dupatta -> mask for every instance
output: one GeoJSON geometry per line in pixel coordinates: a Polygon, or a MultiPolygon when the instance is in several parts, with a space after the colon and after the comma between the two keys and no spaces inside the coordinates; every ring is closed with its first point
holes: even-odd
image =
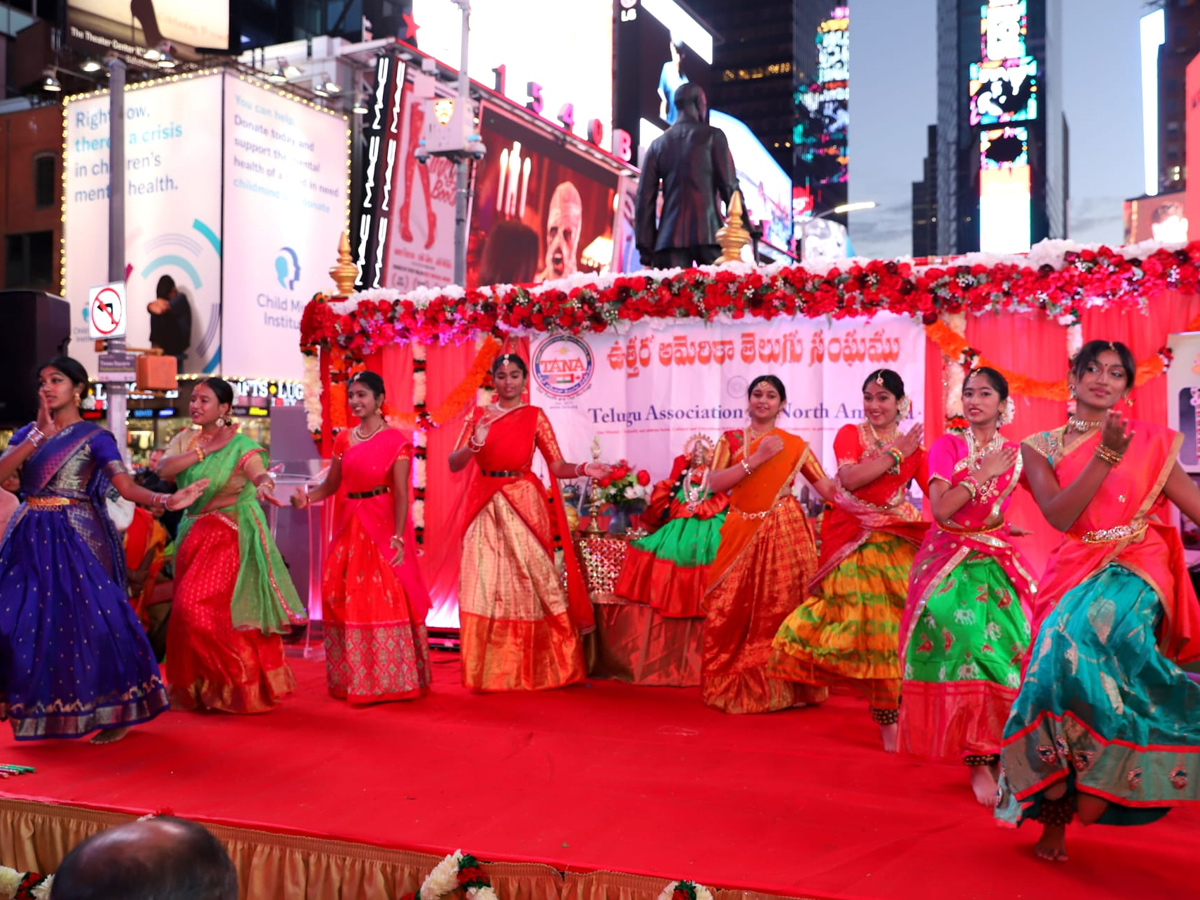
{"type": "MultiPolygon", "coordinates": [[[[811,590],[867,541],[875,530],[890,534],[920,546],[929,524],[921,520],[920,511],[907,500],[905,491],[911,480],[917,479],[923,491],[927,489],[924,449],[920,449],[902,462],[897,473],[888,472],[852,493],[841,484],[839,473],[835,480],[835,494],[822,522],[820,557],[817,570],[809,584],[811,590]]],[[[847,425],[840,430],[835,441],[838,469],[845,465],[854,464],[879,456],[880,450],[868,447],[862,436],[863,425],[847,425]]]]}
{"type": "MultiPolygon", "coordinates": [[[[1023,462],[1019,452],[1014,465],[987,484],[945,523],[933,522],[911,570],[909,596],[900,625],[900,651],[902,659],[907,650],[912,627],[920,618],[929,599],[940,589],[953,570],[973,554],[989,557],[997,562],[1007,575],[1023,605],[1028,607],[1037,588],[1027,562],[1011,541],[1011,526],[1002,519],[1022,476],[1023,462]]],[[[947,434],[939,438],[929,452],[930,480],[939,479],[954,487],[971,475],[966,442],[957,435],[947,434]]],[[[1014,442],[1005,442],[1004,447],[1018,448],[1014,442]]]]}
{"type": "MultiPolygon", "coordinates": [[[[1039,627],[1065,594],[1112,563],[1117,563],[1144,580],[1157,595],[1165,614],[1156,639],[1164,655],[1182,664],[1200,657],[1200,607],[1188,576],[1179,531],[1165,518],[1168,502],[1162,490],[1177,460],[1182,435],[1163,427],[1138,420],[1131,423],[1134,435],[1121,464],[1112,467],[1093,498],[1067,532],[1049,559],[1035,608],[1035,627],[1039,627]]],[[[1077,478],[1092,456],[1101,438],[1098,429],[1065,448],[1066,426],[1029,437],[1023,444],[1049,460],[1059,484],[1065,487],[1077,478]]]]}
{"type": "MultiPolygon", "coordinates": [[[[239,630],[259,630],[265,633],[287,633],[291,625],[305,622],[307,617],[274,541],[270,537],[265,517],[256,496],[256,487],[248,479],[239,492],[235,503],[218,511],[235,522],[238,535],[239,551],[238,575],[231,600],[232,625],[239,630]]],[[[196,518],[213,510],[206,509],[246,461],[253,455],[261,455],[265,464],[266,451],[247,436],[239,433],[224,447],[187,468],[176,477],[177,484],[183,488],[206,477],[211,483],[187,510],[177,531],[177,545],[182,547],[196,518]]]]}
{"type": "MultiPolygon", "coordinates": [[[[595,628],[594,610],[576,557],[557,477],[550,476],[550,503],[546,502],[546,487],[532,471],[533,454],[539,447],[548,463],[561,458],[553,433],[541,410],[534,406],[519,406],[492,419],[484,446],[475,455],[476,467],[471,468],[461,521],[463,532],[495,495],[500,493],[526,525],[553,562],[557,545],[563,549],[569,617],[577,629],[586,632],[595,628]]],[[[466,421],[459,445],[470,435],[487,410],[477,407],[466,421]]]]}

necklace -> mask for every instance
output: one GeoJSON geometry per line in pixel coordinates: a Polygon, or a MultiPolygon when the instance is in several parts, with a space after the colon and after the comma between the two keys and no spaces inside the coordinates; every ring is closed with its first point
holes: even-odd
{"type": "Polygon", "coordinates": [[[694,512],[700,502],[707,492],[707,487],[709,471],[707,467],[703,467],[701,471],[701,477],[698,485],[694,480],[694,475],[699,471],[695,468],[689,468],[684,475],[684,493],[686,501],[686,507],[689,512],[694,512]]]}
{"type": "Polygon", "coordinates": [[[1081,433],[1085,433],[1104,424],[1102,420],[1092,420],[1082,419],[1072,415],[1068,421],[1068,429],[1081,433]]]}
{"type": "Polygon", "coordinates": [[[981,467],[983,457],[1002,446],[1004,442],[1003,436],[997,430],[987,443],[980,447],[972,429],[965,430],[965,437],[968,448],[968,462],[971,467],[977,470],[981,467]]]}
{"type": "Polygon", "coordinates": [[[889,433],[881,437],[873,425],[868,419],[864,421],[871,434],[877,449],[881,449],[888,444],[894,441],[897,435],[898,427],[894,426],[889,433]]]}
{"type": "Polygon", "coordinates": [[[200,429],[192,438],[188,446],[188,451],[195,450],[198,446],[201,447],[205,446],[212,441],[214,437],[213,433],[206,433],[200,429]]]}
{"type": "Polygon", "coordinates": [[[386,423],[382,422],[375,430],[368,435],[364,435],[361,430],[362,428],[362,421],[354,428],[353,435],[357,442],[361,443],[369,440],[375,436],[386,427],[386,423]]]}
{"type": "Polygon", "coordinates": [[[772,433],[773,427],[761,432],[757,431],[751,426],[746,426],[745,431],[746,443],[748,444],[772,433]]]}

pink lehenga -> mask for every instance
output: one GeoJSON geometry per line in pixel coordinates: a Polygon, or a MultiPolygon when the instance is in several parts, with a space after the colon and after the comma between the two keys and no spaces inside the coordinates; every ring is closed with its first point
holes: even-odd
{"type": "MultiPolygon", "coordinates": [[[[1020,665],[1030,643],[1028,612],[1036,586],[1026,562],[1011,541],[1011,529],[1004,516],[1021,476],[1022,464],[1020,456],[1009,470],[988,482],[945,524],[937,523],[929,530],[912,566],[908,601],[901,624],[900,652],[904,676],[899,720],[900,748],[930,760],[953,761],[998,754],[1005,722],[1020,685],[1020,665]]],[[[953,488],[970,475],[975,458],[963,437],[947,434],[938,439],[929,451],[930,481],[940,480],[953,488]]]]}
{"type": "Polygon", "coordinates": [[[387,427],[365,441],[352,443],[349,428],[339,434],[332,452],[342,460],[342,477],[337,498],[334,535],[324,567],[322,590],[328,688],[331,695],[357,704],[414,698],[429,689],[431,674],[425,619],[429,608],[429,597],[420,573],[411,521],[404,528],[404,559],[399,566],[391,566],[391,540],[395,533],[395,499],[392,492],[393,466],[399,459],[412,459],[412,448],[401,432],[387,427]]]}

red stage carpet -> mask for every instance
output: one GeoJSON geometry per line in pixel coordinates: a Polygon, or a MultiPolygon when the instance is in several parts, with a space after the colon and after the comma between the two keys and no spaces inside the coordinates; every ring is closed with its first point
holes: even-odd
{"type": "MultiPolygon", "coordinates": [[[[114,746],[93,746],[77,742],[14,743],[5,725],[0,761],[37,766],[37,773],[3,781],[2,797],[141,814],[159,809],[211,823],[442,854],[460,847],[486,860],[536,861],[574,872],[605,870],[803,897],[904,898],[1200,898],[1195,861],[1200,808],[1177,809],[1162,822],[1145,828],[1072,828],[1069,864],[1041,863],[1030,852],[1037,829],[1002,830],[973,802],[962,767],[925,766],[883,753],[865,707],[845,696],[821,708],[754,717],[731,717],[702,707],[695,689],[645,688],[604,681],[538,695],[471,695],[458,686],[458,657],[435,654],[435,693],[419,701],[356,710],[326,697],[323,664],[294,660],[300,691],[279,711],[258,717],[169,713],[114,746]]],[[[0,854],[10,855],[11,833],[0,840],[0,854]]]]}

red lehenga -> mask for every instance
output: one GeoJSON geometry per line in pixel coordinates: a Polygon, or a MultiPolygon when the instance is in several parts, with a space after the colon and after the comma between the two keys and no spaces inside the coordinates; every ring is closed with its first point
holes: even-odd
{"type": "Polygon", "coordinates": [[[399,431],[386,427],[365,441],[353,443],[350,428],[342,431],[334,442],[333,454],[342,460],[342,476],[337,499],[334,537],[325,563],[322,584],[324,634],[329,694],[358,704],[414,698],[427,690],[431,680],[428,640],[425,625],[430,600],[420,574],[411,524],[405,523],[403,563],[393,568],[391,540],[395,533],[395,500],[392,491],[393,467],[397,461],[412,458],[413,448],[399,431]]]}
{"type": "MultiPolygon", "coordinates": [[[[562,459],[551,425],[539,407],[521,406],[493,417],[483,448],[476,452],[465,499],[465,530],[459,584],[459,604],[463,686],[481,691],[534,690],[560,687],[584,679],[585,669],[580,631],[595,627],[588,593],[570,543],[570,534],[556,478],[552,480],[553,507],[548,501],[546,488],[531,470],[535,446],[549,463],[562,459]],[[555,565],[556,548],[565,545],[566,587],[555,565]]],[[[486,410],[479,408],[468,418],[457,447],[464,447],[486,410]]]]}

